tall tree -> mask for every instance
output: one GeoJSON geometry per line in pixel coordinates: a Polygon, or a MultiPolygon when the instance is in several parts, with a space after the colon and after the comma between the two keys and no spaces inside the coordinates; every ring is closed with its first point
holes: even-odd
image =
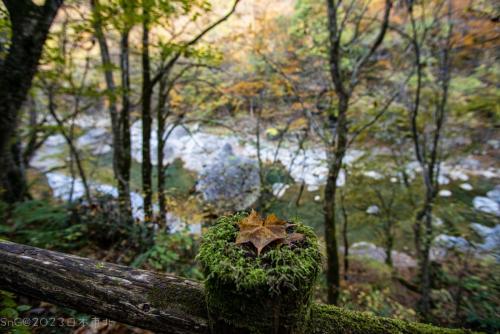
{"type": "Polygon", "coordinates": [[[142,30],[143,28],[142,37],[142,93],[141,95],[142,105],[142,178],[143,204],[146,222],[152,221],[152,173],[151,150],[151,137],[152,123],[151,102],[153,91],[153,87],[151,83],[151,72],[149,46],[149,37],[151,18],[151,7],[154,3],[150,0],[142,0],[142,30]]]}
{"type": "Polygon", "coordinates": [[[113,64],[110,53],[107,38],[104,31],[104,23],[103,12],[106,8],[97,0],[90,0],[93,16],[92,21],[95,35],[99,45],[105,80],[107,88],[108,104],[108,110],[110,115],[112,132],[113,152],[113,171],[118,184],[118,195],[121,215],[126,219],[131,219],[130,179],[131,157],[130,118],[130,77],[129,54],[129,35],[134,23],[134,3],[127,1],[118,1],[118,7],[122,9],[123,15],[120,15],[115,25],[119,29],[120,39],[120,60],[121,82],[122,87],[119,92],[115,83],[113,71],[113,64]],[[120,110],[118,104],[118,97],[121,93],[122,102],[120,110]]]}
{"type": "MultiPolygon", "coordinates": [[[[429,317],[430,305],[431,274],[430,251],[433,235],[433,206],[439,190],[439,177],[442,157],[441,144],[448,107],[448,99],[452,65],[453,35],[452,0],[442,0],[434,3],[434,7],[417,11],[413,3],[409,3],[407,8],[411,31],[407,34],[403,33],[410,41],[413,47],[414,65],[416,72],[416,85],[409,108],[409,120],[416,159],[420,164],[424,186],[423,203],[417,214],[414,229],[415,246],[419,262],[420,272],[420,287],[421,297],[419,303],[420,313],[425,317],[429,317]],[[427,69],[433,74],[427,75],[424,69],[425,64],[424,57],[425,52],[435,60],[437,65],[427,69]],[[433,93],[428,100],[435,103],[423,105],[423,89],[427,84],[433,93]],[[423,110],[432,110],[430,114],[423,110]],[[432,13],[429,18],[426,13],[432,13]]],[[[428,6],[423,2],[420,6],[428,6]]]]}
{"type": "Polygon", "coordinates": [[[347,50],[355,43],[360,43],[359,37],[363,34],[359,31],[354,33],[354,37],[347,43],[352,45],[342,45],[342,36],[346,28],[346,23],[354,21],[355,25],[359,26],[365,19],[366,9],[356,13],[355,6],[360,4],[364,7],[368,6],[367,2],[352,0],[347,3],[338,0],[326,0],[328,22],[329,46],[328,50],[330,75],[337,98],[336,108],[337,114],[329,117],[336,119],[335,130],[328,147],[328,171],[327,182],[324,192],[324,217],[325,235],[328,261],[327,266],[327,278],[328,302],[334,304],[338,302],[340,281],[338,249],[336,235],[336,205],[337,181],[347,149],[349,142],[349,133],[348,124],[350,120],[348,115],[350,99],[364,74],[363,70],[381,45],[387,31],[392,4],[392,0],[386,0],[382,19],[374,39],[354,61],[354,65],[348,70],[342,64],[352,56],[347,50]]]}
{"type": "MultiPolygon", "coordinates": [[[[229,18],[235,11],[240,0],[235,0],[227,13],[204,28],[192,38],[185,41],[169,41],[160,56],[160,66],[153,74],[151,70],[151,59],[149,50],[150,42],[149,32],[150,26],[158,20],[158,14],[154,12],[154,2],[147,0],[143,0],[143,14],[142,55],[142,93],[141,97],[142,105],[142,172],[145,218],[150,221],[152,217],[152,176],[151,147],[150,143],[152,127],[152,112],[151,99],[155,88],[159,83],[157,112],[158,132],[157,154],[158,166],[158,197],[160,212],[160,223],[165,224],[166,207],[165,202],[164,176],[165,170],[163,163],[163,151],[168,137],[173,127],[166,133],[167,129],[165,125],[170,109],[165,106],[168,102],[168,96],[175,83],[192,65],[187,65],[176,74],[172,73],[174,68],[182,57],[188,58],[195,55],[191,49],[207,34],[229,18]]],[[[184,11],[191,9],[193,4],[183,7],[184,11]]],[[[177,126],[180,120],[179,118],[173,126],[177,126]]],[[[164,13],[169,11],[165,9],[164,13]]]]}
{"type": "Polygon", "coordinates": [[[41,7],[29,0],[2,0],[9,14],[12,32],[7,55],[5,61],[0,64],[0,186],[4,192],[2,196],[5,200],[12,202],[21,200],[25,197],[26,187],[22,161],[19,150],[16,144],[16,131],[19,112],[25,100],[35,74],[49,30],[63,0],[47,0],[41,7]]]}
{"type": "MultiPolygon", "coordinates": [[[[90,68],[89,50],[87,50],[84,64],[75,61],[74,53],[84,51],[79,46],[78,40],[79,35],[72,28],[76,27],[71,20],[70,15],[65,11],[59,20],[59,25],[50,33],[50,42],[45,47],[41,61],[44,65],[37,73],[31,91],[31,96],[38,96],[46,101],[46,109],[51,117],[51,121],[55,122],[48,134],[59,133],[65,140],[69,150],[69,170],[72,177],[72,184],[68,199],[72,202],[75,181],[77,172],[83,186],[84,197],[88,203],[92,205],[90,186],[84,164],[84,156],[80,146],[75,139],[76,134],[75,122],[78,117],[97,101],[91,97],[95,90],[92,84],[87,81],[90,68]]],[[[29,143],[26,149],[30,150],[29,143]]]]}
{"type": "Polygon", "coordinates": [[[117,176],[119,187],[119,199],[122,215],[126,215],[128,219],[131,218],[130,176],[131,162],[132,164],[131,153],[131,144],[130,121],[131,104],[130,97],[131,90],[130,73],[130,61],[129,38],[130,32],[134,24],[135,13],[136,5],[132,1],[121,0],[120,3],[124,13],[124,17],[120,32],[120,61],[121,81],[122,87],[121,91],[122,101],[121,112],[119,116],[118,124],[120,135],[120,149],[117,166],[117,176]]]}

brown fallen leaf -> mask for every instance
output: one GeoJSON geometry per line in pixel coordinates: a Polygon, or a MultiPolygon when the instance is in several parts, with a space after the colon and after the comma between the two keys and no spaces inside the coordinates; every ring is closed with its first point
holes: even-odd
{"type": "Polygon", "coordinates": [[[286,222],[280,219],[274,214],[268,215],[265,220],[253,209],[250,214],[239,223],[240,230],[236,240],[236,244],[250,243],[257,249],[257,255],[259,255],[264,247],[275,241],[284,242],[288,244],[295,241],[300,240],[302,235],[298,233],[287,234],[286,230],[290,225],[286,222]],[[287,241],[291,237],[292,239],[287,241]]]}

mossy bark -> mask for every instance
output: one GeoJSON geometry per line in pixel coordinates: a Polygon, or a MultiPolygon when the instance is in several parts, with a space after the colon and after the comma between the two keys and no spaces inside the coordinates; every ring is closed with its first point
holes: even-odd
{"type": "Polygon", "coordinates": [[[315,235],[310,229],[299,223],[294,224],[292,232],[304,234],[304,239],[296,244],[269,244],[258,257],[254,250],[234,243],[238,230],[237,222],[244,217],[239,215],[223,218],[206,234],[201,248],[199,257],[207,277],[205,285],[207,305],[212,333],[277,333],[281,334],[298,333],[305,333],[312,303],[312,290],[318,274],[321,260],[315,235]]]}
{"type": "Polygon", "coordinates": [[[346,310],[332,305],[322,305],[317,304],[313,305],[307,327],[307,333],[314,334],[456,334],[475,333],[469,330],[457,329],[441,328],[426,324],[405,321],[375,316],[365,313],[346,310]]]}
{"type": "Polygon", "coordinates": [[[267,287],[263,286],[252,291],[235,291],[235,285],[221,284],[216,286],[209,285],[207,294],[207,303],[209,311],[209,317],[212,333],[278,333],[282,334],[295,333],[305,333],[305,320],[309,317],[311,301],[310,296],[310,291],[284,291],[279,297],[267,292],[267,287]]]}

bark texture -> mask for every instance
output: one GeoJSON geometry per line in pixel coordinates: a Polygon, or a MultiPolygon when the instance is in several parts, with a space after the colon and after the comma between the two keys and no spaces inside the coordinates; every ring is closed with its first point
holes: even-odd
{"type": "Polygon", "coordinates": [[[163,333],[208,333],[203,288],[198,282],[163,274],[134,269],[129,267],[107,263],[4,241],[0,241],[0,289],[5,289],[56,304],[76,309],[87,313],[163,333]]]}
{"type": "Polygon", "coordinates": [[[142,185],[144,204],[145,221],[148,223],[152,221],[152,216],[153,212],[152,205],[152,173],[151,150],[151,137],[152,125],[151,102],[153,91],[153,86],[151,80],[151,72],[149,48],[150,11],[151,5],[151,1],[144,1],[142,6],[143,12],[142,56],[142,93],[141,97],[142,101],[142,185]]]}
{"type": "Polygon", "coordinates": [[[28,0],[3,0],[4,4],[9,13],[12,29],[12,37],[8,54],[4,62],[0,67],[0,186],[4,191],[2,197],[9,202],[15,202],[23,199],[26,191],[22,161],[19,154],[20,150],[15,149],[16,139],[16,131],[19,113],[28,93],[40,59],[45,41],[54,18],[63,0],[47,0],[44,5],[39,7],[28,0]]]}

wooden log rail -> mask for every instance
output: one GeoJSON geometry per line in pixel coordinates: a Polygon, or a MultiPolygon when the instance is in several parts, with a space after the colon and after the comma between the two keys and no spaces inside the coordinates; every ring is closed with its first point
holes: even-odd
{"type": "MultiPolygon", "coordinates": [[[[42,249],[0,240],[0,290],[6,290],[90,314],[161,333],[177,333],[181,334],[202,333],[210,333],[203,286],[199,282],[164,274],[151,272],[42,249]]],[[[372,316],[363,313],[347,311],[333,306],[313,305],[307,333],[463,333],[468,331],[446,329],[420,324],[372,316]]]]}
{"type": "Polygon", "coordinates": [[[184,334],[191,333],[208,333],[203,287],[199,283],[186,279],[164,274],[135,269],[125,266],[118,265],[8,242],[0,240],[0,289],[7,290],[58,305],[69,307],[90,314],[117,321],[153,331],[184,334]]]}

